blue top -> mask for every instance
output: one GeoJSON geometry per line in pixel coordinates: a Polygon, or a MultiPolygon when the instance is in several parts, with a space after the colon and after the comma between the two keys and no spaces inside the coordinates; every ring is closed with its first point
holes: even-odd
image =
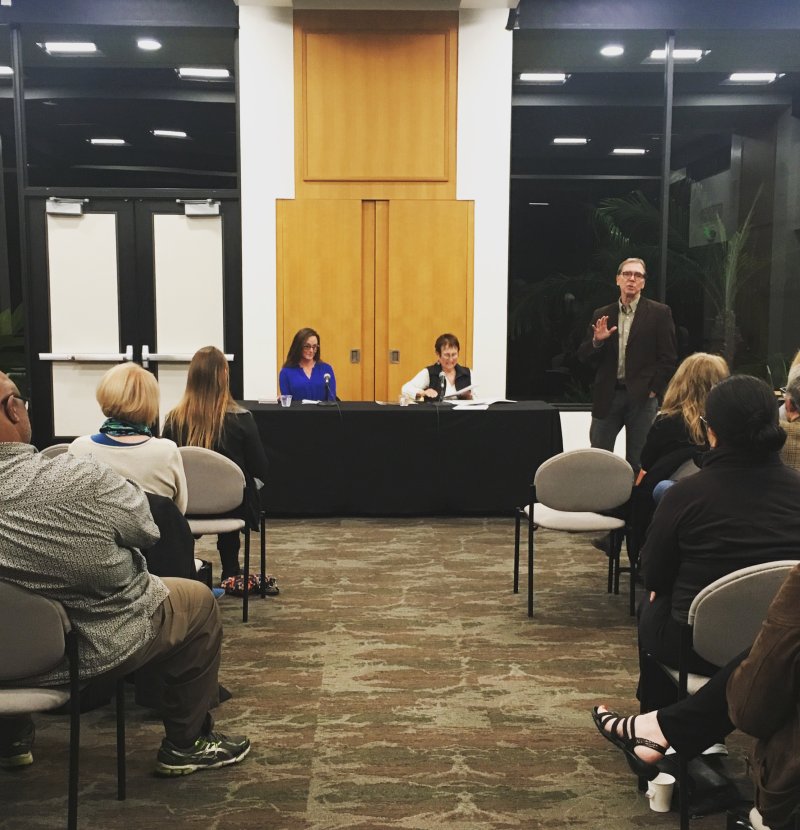
{"type": "Polygon", "coordinates": [[[335,401],[336,393],[336,384],[334,372],[330,364],[322,362],[316,362],[312,370],[311,377],[307,377],[304,371],[300,366],[294,367],[286,367],[280,370],[279,385],[281,394],[291,394],[295,400],[325,400],[326,396],[324,377],[325,372],[330,374],[330,399],[335,401]]]}

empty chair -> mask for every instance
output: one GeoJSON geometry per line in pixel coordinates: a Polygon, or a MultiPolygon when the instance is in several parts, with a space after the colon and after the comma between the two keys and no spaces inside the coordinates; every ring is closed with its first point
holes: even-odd
{"type": "MultiPolygon", "coordinates": [[[[528,617],[533,615],[534,532],[539,528],[578,533],[612,533],[611,548],[608,567],[608,591],[618,590],[620,552],[625,523],[623,519],[602,514],[598,511],[610,511],[626,503],[630,497],[634,478],[632,469],[628,462],[611,452],[599,449],[580,449],[559,454],[544,462],[536,472],[532,489],[531,504],[516,510],[514,565],[514,592],[518,593],[520,530],[521,519],[524,514],[528,519],[528,617]]],[[[631,608],[633,604],[635,569],[631,563],[630,572],[631,608]]]]}
{"type": "MultiPolygon", "coordinates": [[[[80,723],[80,690],[77,639],[62,604],[0,580],[0,630],[14,635],[0,637],[0,715],[15,715],[53,710],[69,702],[70,720],[69,781],[68,792],[68,830],[75,830],[77,823],[80,723]],[[24,686],[25,680],[45,674],[61,664],[65,656],[69,660],[69,686],[51,687],[24,686]]],[[[124,678],[119,678],[116,687],[117,722],[117,765],[118,799],[125,799],[125,767],[124,678]]]]}

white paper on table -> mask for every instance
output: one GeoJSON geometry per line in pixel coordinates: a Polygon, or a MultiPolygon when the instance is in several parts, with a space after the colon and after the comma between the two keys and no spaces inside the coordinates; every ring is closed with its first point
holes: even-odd
{"type": "Polygon", "coordinates": [[[488,410],[490,404],[482,403],[477,404],[469,403],[460,403],[453,407],[454,411],[457,410],[468,411],[466,410],[477,411],[488,410]]]}
{"type": "Polygon", "coordinates": [[[463,394],[472,390],[472,385],[468,385],[470,386],[465,387],[445,396],[445,400],[451,400],[455,398],[459,398],[463,394]]]}
{"type": "Polygon", "coordinates": [[[316,400],[304,399],[300,402],[303,404],[314,405],[319,405],[320,401],[316,400]]]}

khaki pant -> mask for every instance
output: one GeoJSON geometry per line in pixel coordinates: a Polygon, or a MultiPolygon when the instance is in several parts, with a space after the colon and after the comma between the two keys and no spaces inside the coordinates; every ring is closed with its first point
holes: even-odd
{"type": "MultiPolygon", "coordinates": [[[[155,635],[144,647],[111,671],[90,681],[83,694],[96,698],[100,690],[112,689],[115,679],[135,671],[137,688],[145,690],[149,699],[159,701],[158,706],[164,725],[167,739],[178,747],[188,747],[201,735],[209,732],[214,724],[208,710],[216,702],[218,693],[218,672],[221,652],[222,628],[218,604],[208,587],[197,581],[166,577],[163,581],[171,593],[152,615],[150,623],[155,635]]],[[[30,716],[0,718],[0,741],[12,741],[30,729],[30,716]]]]}

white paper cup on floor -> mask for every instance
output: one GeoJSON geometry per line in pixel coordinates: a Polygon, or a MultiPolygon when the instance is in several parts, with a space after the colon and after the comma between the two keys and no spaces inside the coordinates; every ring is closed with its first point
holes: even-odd
{"type": "Polygon", "coordinates": [[[646,796],[650,802],[650,809],[657,812],[669,812],[670,810],[675,781],[675,777],[670,774],[661,772],[653,779],[649,782],[646,796]]]}
{"type": "Polygon", "coordinates": [[[290,407],[292,400],[292,395],[280,395],[280,403],[282,407],[290,407]]]}

